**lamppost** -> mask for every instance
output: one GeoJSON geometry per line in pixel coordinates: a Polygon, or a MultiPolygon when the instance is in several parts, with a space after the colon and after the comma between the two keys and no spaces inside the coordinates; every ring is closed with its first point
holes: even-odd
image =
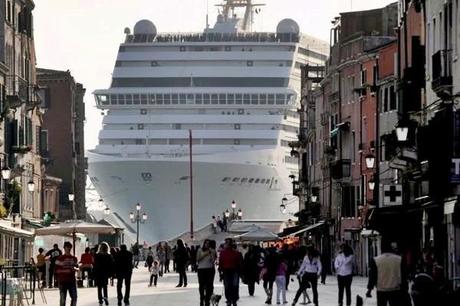
{"type": "Polygon", "coordinates": [[[142,223],[142,224],[145,223],[148,218],[147,214],[145,212],[141,212],[141,204],[139,203],[137,203],[135,213],[131,212],[130,211],[129,217],[132,223],[136,223],[136,229],[137,227],[136,234],[136,243],[138,247],[139,245],[139,224],[142,223]]]}
{"type": "Polygon", "coordinates": [[[75,195],[73,193],[69,193],[68,195],[68,199],[72,206],[72,212],[73,216],[72,216],[75,221],[77,219],[75,207],[75,201],[74,203],[75,195]]]}
{"type": "Polygon", "coordinates": [[[231,221],[240,220],[242,219],[243,213],[242,209],[240,207],[237,211],[236,208],[237,206],[236,201],[233,200],[231,203],[231,208],[232,210],[231,214],[230,212],[227,208],[224,213],[225,218],[231,220],[231,221]]]}
{"type": "Polygon", "coordinates": [[[4,162],[5,163],[1,171],[1,176],[4,181],[4,204],[9,204],[8,201],[8,184],[11,177],[11,170],[12,169],[8,168],[5,157],[4,162]]]}

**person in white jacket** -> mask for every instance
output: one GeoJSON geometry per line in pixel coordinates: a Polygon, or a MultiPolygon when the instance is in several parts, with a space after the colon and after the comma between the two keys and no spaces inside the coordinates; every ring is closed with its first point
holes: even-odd
{"type": "Polygon", "coordinates": [[[301,266],[296,274],[301,278],[300,286],[295,296],[292,306],[295,306],[301,294],[305,291],[308,286],[311,286],[313,294],[313,301],[315,306],[318,306],[318,294],[317,287],[318,277],[321,275],[322,267],[319,254],[319,252],[312,246],[307,249],[307,253],[303,261],[301,266]]]}
{"type": "Polygon", "coordinates": [[[354,260],[353,250],[350,246],[346,244],[342,244],[340,248],[340,252],[335,259],[334,266],[336,271],[338,283],[338,305],[341,306],[343,305],[343,301],[344,289],[346,293],[346,305],[349,306],[351,305],[351,287],[353,274],[354,260]]]}

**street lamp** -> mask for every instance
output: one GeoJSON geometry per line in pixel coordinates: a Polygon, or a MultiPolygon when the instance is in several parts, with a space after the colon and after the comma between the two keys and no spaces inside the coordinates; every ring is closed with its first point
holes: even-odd
{"type": "Polygon", "coordinates": [[[312,195],[311,197],[311,201],[312,203],[316,203],[318,199],[318,196],[316,195],[312,195]]]}
{"type": "Polygon", "coordinates": [[[238,209],[237,215],[239,220],[241,220],[243,215],[242,209],[240,209],[242,208],[238,209]]]}
{"type": "Polygon", "coordinates": [[[407,141],[408,137],[409,128],[407,125],[403,124],[400,121],[396,127],[396,135],[399,142],[403,142],[407,141]]]}
{"type": "Polygon", "coordinates": [[[68,196],[68,200],[72,202],[73,200],[74,202],[74,194],[73,193],[69,193],[68,196]]]}
{"type": "Polygon", "coordinates": [[[228,209],[226,209],[225,213],[224,211],[224,215],[227,219],[228,218],[230,217],[230,213],[228,209]]]}
{"type": "Polygon", "coordinates": [[[136,223],[137,230],[136,233],[136,243],[138,247],[139,245],[139,224],[142,223],[142,224],[146,222],[148,218],[147,214],[145,212],[141,212],[141,209],[142,207],[140,203],[137,203],[135,209],[136,209],[134,214],[134,212],[130,212],[129,215],[129,217],[132,223],[136,223]]]}
{"type": "Polygon", "coordinates": [[[33,180],[30,180],[27,184],[28,191],[30,192],[34,192],[35,190],[35,182],[34,184],[33,180]]]}
{"type": "Polygon", "coordinates": [[[235,219],[236,217],[235,211],[236,207],[237,206],[235,201],[234,200],[231,202],[232,214],[232,219],[235,219]]]}
{"type": "Polygon", "coordinates": [[[373,191],[375,187],[375,181],[373,177],[368,181],[368,187],[370,191],[373,191]]]}
{"type": "Polygon", "coordinates": [[[11,176],[11,169],[6,166],[4,166],[1,171],[2,178],[5,180],[9,180],[11,176]]]}
{"type": "Polygon", "coordinates": [[[109,207],[107,205],[104,210],[104,214],[106,215],[110,215],[111,211],[109,207]]]}
{"type": "Polygon", "coordinates": [[[369,154],[365,156],[366,167],[369,169],[370,169],[374,168],[375,162],[375,156],[371,154],[369,154]]]}

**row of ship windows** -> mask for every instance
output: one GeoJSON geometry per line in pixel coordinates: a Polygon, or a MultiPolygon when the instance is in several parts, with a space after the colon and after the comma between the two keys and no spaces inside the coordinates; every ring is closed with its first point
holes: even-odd
{"type": "MultiPolygon", "coordinates": [[[[286,120],[288,116],[295,118],[299,118],[300,117],[298,112],[285,110],[284,112],[277,110],[267,110],[269,111],[253,110],[251,109],[253,115],[279,115],[284,114],[284,119],[286,120]]],[[[189,114],[209,114],[213,115],[219,113],[219,110],[213,109],[189,109],[186,114],[182,109],[180,115],[189,114]]],[[[234,111],[224,110],[220,111],[220,115],[251,115],[250,111],[243,109],[238,109],[234,111]]],[[[140,109],[139,111],[141,115],[154,114],[154,115],[161,114],[165,115],[166,114],[174,114],[167,110],[162,113],[157,109],[150,111],[150,113],[148,109],[140,109]]],[[[119,113],[113,111],[109,111],[108,114],[113,114],[115,115],[119,113]]],[[[123,111],[122,115],[127,115],[123,111]]]]}
{"type": "MultiPolygon", "coordinates": [[[[232,130],[230,129],[239,130],[282,130],[288,132],[292,132],[298,134],[299,132],[298,128],[293,126],[285,125],[255,124],[189,124],[183,124],[179,123],[171,124],[147,124],[141,123],[137,124],[137,130],[166,130],[171,129],[180,130],[184,129],[203,130],[232,130]]],[[[112,124],[109,126],[104,127],[104,130],[135,130],[136,126],[127,124],[112,124]]]]}
{"type": "Polygon", "coordinates": [[[269,178],[266,179],[262,178],[249,178],[243,177],[245,178],[233,177],[235,178],[228,177],[226,177],[221,180],[223,182],[242,183],[253,183],[258,184],[256,183],[265,184],[271,184],[269,183],[273,180],[273,183],[276,184],[278,183],[278,180],[269,179],[269,178]]]}
{"type": "Polygon", "coordinates": [[[231,105],[235,104],[270,105],[282,105],[292,103],[294,95],[290,94],[208,94],[123,94],[113,95],[98,94],[96,96],[98,104],[107,105],[122,105],[157,104],[161,105],[178,104],[227,104],[231,105]]]}
{"type": "MultiPolygon", "coordinates": [[[[189,139],[182,139],[120,139],[122,140],[101,139],[99,142],[100,145],[145,145],[148,143],[150,145],[189,145],[189,139]]],[[[202,144],[205,145],[271,145],[277,145],[278,143],[276,139],[193,139],[193,144],[198,145],[202,144]]]]}

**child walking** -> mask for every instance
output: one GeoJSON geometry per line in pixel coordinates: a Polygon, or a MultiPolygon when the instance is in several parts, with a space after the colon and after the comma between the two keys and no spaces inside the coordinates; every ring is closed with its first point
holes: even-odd
{"type": "Polygon", "coordinates": [[[153,263],[153,267],[152,265],[149,270],[150,270],[150,280],[149,287],[151,287],[153,282],[155,288],[157,286],[157,282],[159,273],[160,271],[159,263],[156,259],[153,263]]]}
{"type": "Polygon", "coordinates": [[[282,304],[287,304],[286,297],[286,275],[288,267],[286,263],[284,258],[281,258],[279,263],[277,267],[276,275],[277,295],[276,293],[277,304],[280,304],[280,296],[281,294],[283,300],[282,304]]]}

